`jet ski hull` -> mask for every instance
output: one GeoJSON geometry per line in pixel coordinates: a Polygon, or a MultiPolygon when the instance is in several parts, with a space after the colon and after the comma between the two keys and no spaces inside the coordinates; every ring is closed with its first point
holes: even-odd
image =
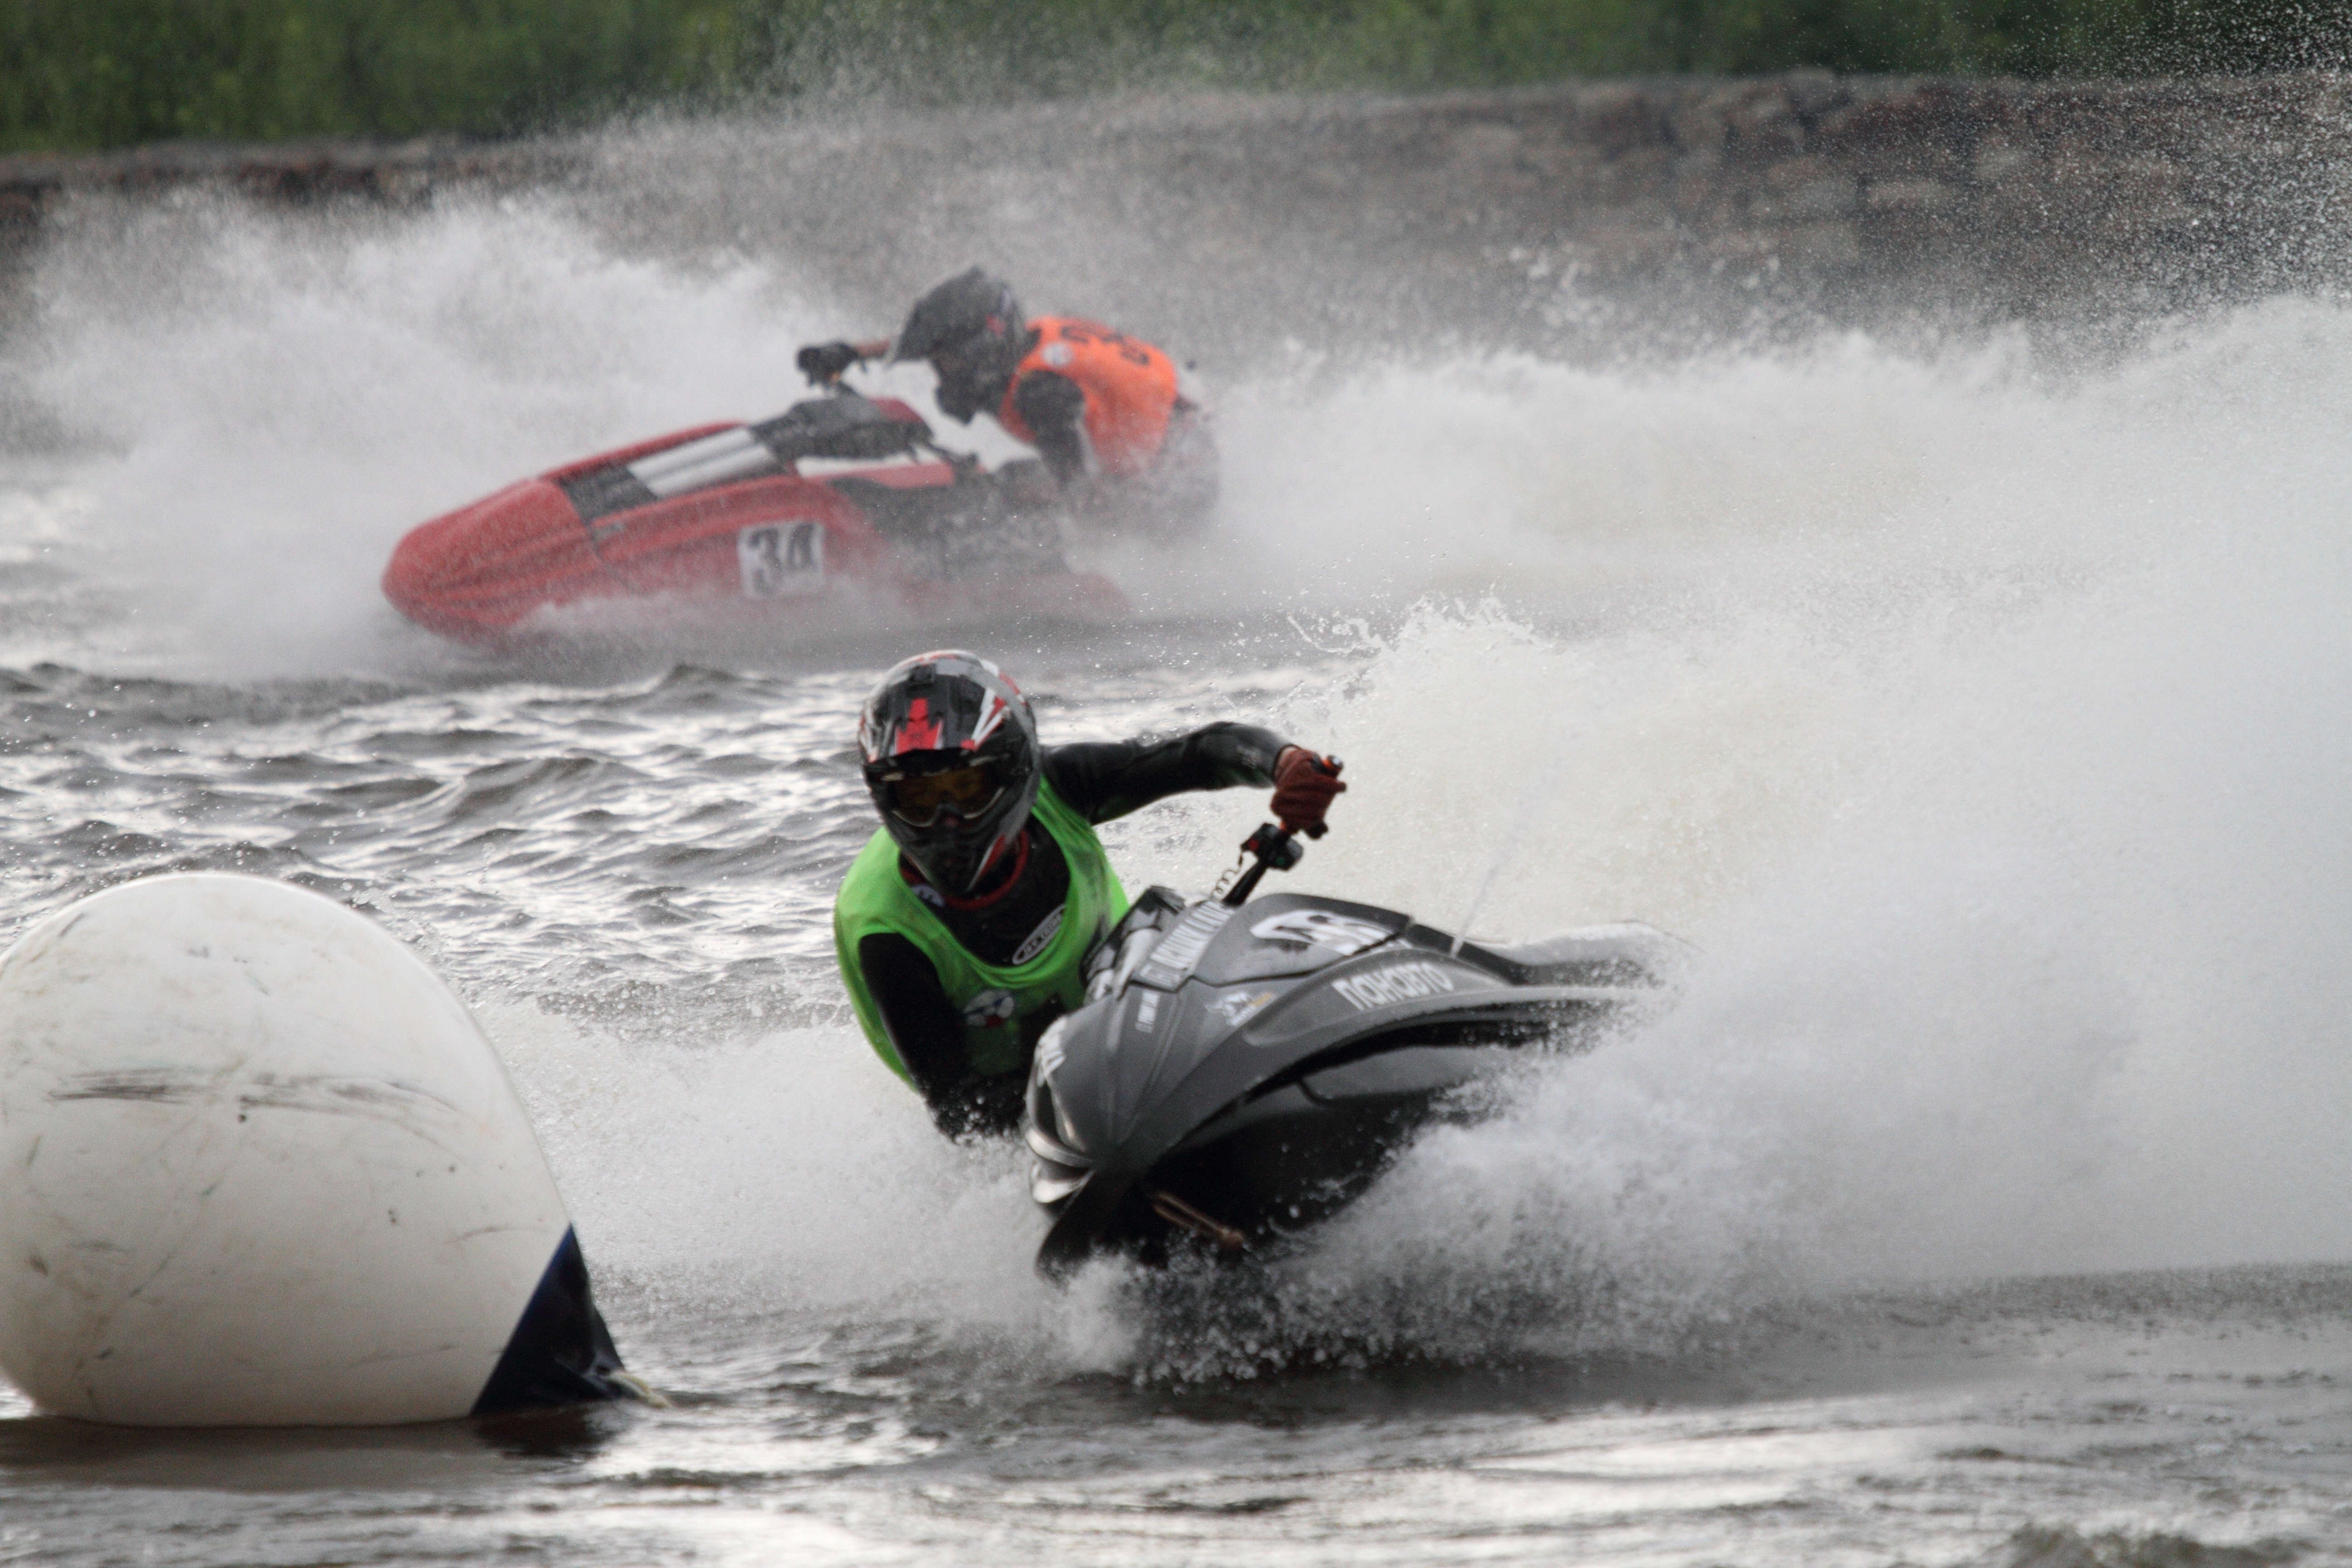
{"type": "MultiPolygon", "coordinates": [[[[551,469],[417,526],[396,547],[382,581],[386,598],[411,622],[444,637],[478,645],[502,645],[608,605],[658,620],[751,625],[792,619],[855,621],[876,611],[930,618],[975,612],[1104,619],[1124,609],[1124,595],[1103,576],[1071,571],[1036,522],[1003,517],[981,478],[908,448],[886,460],[848,467],[762,436],[783,421],[759,426],[702,426],[551,469]]],[[[888,425],[920,424],[898,404],[872,405],[888,425]]]]}
{"type": "Polygon", "coordinates": [[[1051,1272],[1104,1250],[1123,1251],[1149,1263],[1164,1263],[1172,1246],[1191,1246],[1225,1254],[1258,1252],[1324,1222],[1367,1192],[1420,1131],[1437,1121],[1472,1120],[1474,1093],[1508,1070],[1507,1047],[1419,1047],[1326,1069],[1265,1093],[1214,1117],[1140,1174],[1097,1172],[1088,1184],[1094,1201],[1066,1203],[1039,1255],[1051,1272]]]}
{"type": "Polygon", "coordinates": [[[1437,1122],[1476,1119],[1497,1102],[1497,1081],[1530,1056],[1587,1049],[1624,1019],[1661,1002],[1679,943],[1645,927],[1606,928],[1519,950],[1457,942],[1391,910],[1281,894],[1218,916],[1216,905],[1139,904],[1147,929],[1114,934],[1126,952],[1103,994],[1047,1032],[1033,1071],[1024,1131],[1034,1153],[1033,1194],[1054,1215],[1038,1266],[1059,1276],[1098,1253],[1122,1253],[1154,1263],[1188,1246],[1230,1256],[1263,1253],[1337,1214],[1370,1188],[1421,1131],[1437,1122]]]}

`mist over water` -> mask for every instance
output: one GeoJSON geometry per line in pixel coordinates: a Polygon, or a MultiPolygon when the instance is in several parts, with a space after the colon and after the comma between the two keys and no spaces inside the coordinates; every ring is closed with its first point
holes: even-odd
{"type": "MultiPolygon", "coordinates": [[[[862,278],[789,251],[617,243],[576,200],[548,196],[324,219],[197,199],[75,211],[43,251],[5,368],[48,423],[0,460],[0,651],[8,664],[265,689],[358,681],[344,722],[444,689],[494,730],[537,701],[622,702],[651,739],[618,775],[564,797],[690,843],[696,817],[658,797],[713,756],[759,761],[710,792],[743,860],[687,935],[623,916],[618,892],[687,872],[563,873],[575,942],[662,985],[715,947],[745,975],[683,1032],[648,1036],[575,963],[520,964],[551,921],[555,873],[405,862],[395,837],[368,870],[391,914],[478,885],[430,938],[509,1050],[599,1266],[816,1310],[878,1308],[1020,1342],[1055,1364],[1192,1375],[1336,1343],[1474,1360],[1529,1346],[1656,1348],[1763,1300],[1893,1279],[2341,1258],[2352,1253],[2351,1016],[2347,458],[2352,311],[2293,298],[2158,330],[2127,354],[2079,359],[1994,330],[1926,350],[1846,332],[1785,348],[1571,364],[1424,333],[1388,342],[1305,342],[1238,294],[1211,363],[1228,497],[1210,537],[1177,550],[1080,543],[1134,601],[1135,621],[1103,632],[971,632],[1039,691],[1050,741],[1243,715],[1344,756],[1352,788],[1293,884],[1402,908],[1496,935],[1643,918],[1699,947],[1681,1006],[1586,1058],[1535,1068],[1495,1122],[1437,1132],[1257,1305],[1268,1340],[1180,1352],[1139,1328],[1132,1282],[1096,1277],[1065,1300],[1034,1282],[1019,1156],[943,1144],[840,1016],[822,910],[865,820],[843,751],[856,694],[893,646],[652,647],[622,659],[509,668],[404,626],[376,592],[383,559],[409,526],[526,473],[669,427],[774,413],[795,398],[798,343],[883,330],[862,278]],[[723,744],[653,687],[680,660],[798,686],[788,714],[723,744]]],[[[1129,885],[1205,886],[1264,804],[1240,793],[1171,803],[1107,834],[1129,885]]],[[[177,807],[154,795],[92,811],[165,840],[177,807]]],[[[720,682],[701,711],[775,716],[773,691],[720,682]]],[[[922,375],[892,370],[865,383],[930,407],[922,375]]],[[[46,912],[56,879],[14,900],[12,921],[46,912]]],[[[593,752],[588,722],[544,744],[593,752]]],[[[1033,290],[1033,310],[1097,308],[1033,290]]]]}

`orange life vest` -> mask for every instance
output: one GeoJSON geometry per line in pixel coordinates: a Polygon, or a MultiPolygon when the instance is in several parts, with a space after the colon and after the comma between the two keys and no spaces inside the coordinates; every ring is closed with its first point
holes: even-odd
{"type": "MultiPolygon", "coordinates": [[[[1038,318],[1028,324],[1038,332],[1038,342],[1017,365],[1012,387],[1017,389],[1022,376],[1043,371],[1061,375],[1078,384],[1085,395],[1084,426],[1100,468],[1108,474],[1129,478],[1151,467],[1165,441],[1178,395],[1178,375],[1173,363],[1158,348],[1098,323],[1076,318],[1038,318]]],[[[1034,443],[1034,435],[1015,410],[1013,392],[1010,388],[997,414],[1002,426],[1019,439],[1034,443]]]]}

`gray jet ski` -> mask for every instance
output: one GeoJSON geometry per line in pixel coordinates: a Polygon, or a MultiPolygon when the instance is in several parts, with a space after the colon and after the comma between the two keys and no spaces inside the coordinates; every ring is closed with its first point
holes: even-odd
{"type": "Polygon", "coordinates": [[[1232,1257],[1268,1251],[1358,1198],[1426,1124],[1475,1116],[1476,1088],[1527,1054],[1586,1050],[1631,1013],[1663,1006],[1686,946],[1652,927],[1631,923],[1578,930],[1525,946],[1460,941],[1393,910],[1312,895],[1276,894],[1247,901],[1265,871],[1296,865],[1303,847],[1269,823],[1242,846],[1256,861],[1224,895],[1191,902],[1163,887],[1147,890],[1089,962],[1087,1002],[1044,1033],[1034,1060],[1022,1124],[1034,1161],[1032,1195],[1054,1216],[1037,1267],[1058,1278],[1097,1253],[1122,1253],[1156,1265],[1187,1245],[1232,1257]]]}

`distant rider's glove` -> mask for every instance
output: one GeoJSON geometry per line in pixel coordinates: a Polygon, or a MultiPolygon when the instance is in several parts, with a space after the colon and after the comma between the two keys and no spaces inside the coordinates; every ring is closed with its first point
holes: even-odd
{"type": "Polygon", "coordinates": [[[804,346],[798,351],[795,363],[812,386],[830,386],[863,357],[857,346],[846,341],[804,346]]]}
{"type": "Polygon", "coordinates": [[[1289,746],[1276,759],[1272,811],[1286,832],[1304,832],[1311,838],[1320,838],[1327,830],[1325,816],[1331,801],[1349,786],[1338,777],[1341,765],[1334,759],[1318,756],[1302,747],[1289,746]]]}

